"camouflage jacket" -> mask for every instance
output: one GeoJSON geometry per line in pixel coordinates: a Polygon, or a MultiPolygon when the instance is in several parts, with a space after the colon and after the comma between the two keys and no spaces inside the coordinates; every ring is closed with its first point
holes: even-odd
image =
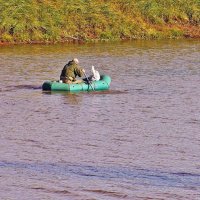
{"type": "Polygon", "coordinates": [[[79,66],[73,61],[69,61],[68,64],[66,64],[62,70],[60,77],[62,77],[69,78],[69,77],[73,78],[73,82],[74,81],[76,80],[76,76],[82,77],[84,74],[82,70],[83,68],[79,66]]]}

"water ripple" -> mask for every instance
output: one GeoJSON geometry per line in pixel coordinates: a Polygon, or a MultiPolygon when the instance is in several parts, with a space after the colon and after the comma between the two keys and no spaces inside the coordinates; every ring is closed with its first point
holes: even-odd
{"type": "Polygon", "coordinates": [[[0,168],[6,168],[6,169],[10,168],[14,170],[19,169],[25,170],[29,171],[33,171],[37,173],[45,173],[54,176],[62,176],[63,178],[69,176],[75,176],[75,177],[100,179],[113,180],[117,179],[134,184],[138,184],[143,185],[149,184],[153,186],[162,187],[170,187],[187,188],[191,188],[200,187],[200,174],[189,173],[185,172],[167,172],[158,170],[148,169],[137,169],[139,168],[134,169],[119,167],[107,167],[87,165],[79,164],[81,165],[73,164],[65,164],[43,163],[34,163],[16,162],[12,162],[0,161],[0,168]]]}

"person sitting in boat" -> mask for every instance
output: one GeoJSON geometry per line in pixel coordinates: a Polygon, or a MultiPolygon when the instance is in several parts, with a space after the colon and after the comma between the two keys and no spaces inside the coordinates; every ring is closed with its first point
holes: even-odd
{"type": "Polygon", "coordinates": [[[74,58],[74,59],[70,61],[66,64],[62,70],[60,77],[60,80],[64,83],[69,83],[67,84],[74,83],[80,83],[83,81],[81,80],[76,80],[76,78],[77,76],[82,77],[84,75],[85,71],[83,68],[78,65],[79,64],[79,60],[76,58],[74,58]]]}
{"type": "Polygon", "coordinates": [[[98,71],[96,70],[95,69],[93,65],[91,70],[92,74],[89,78],[90,81],[96,81],[100,80],[100,75],[98,71]]]}

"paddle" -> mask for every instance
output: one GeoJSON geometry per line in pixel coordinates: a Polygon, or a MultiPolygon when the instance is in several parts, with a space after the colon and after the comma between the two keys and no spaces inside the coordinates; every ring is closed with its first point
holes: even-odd
{"type": "Polygon", "coordinates": [[[83,72],[86,78],[89,85],[90,85],[93,90],[94,92],[95,90],[88,78],[85,72],[83,72]]]}

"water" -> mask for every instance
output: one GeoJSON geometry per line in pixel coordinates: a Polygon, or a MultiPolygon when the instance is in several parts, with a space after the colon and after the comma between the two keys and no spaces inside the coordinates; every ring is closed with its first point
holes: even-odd
{"type": "Polygon", "coordinates": [[[0,78],[1,82],[0,95],[0,121],[1,125],[0,144],[0,199],[5,200],[47,199],[66,200],[158,200],[168,199],[177,200],[200,200],[200,141],[199,137],[200,129],[200,89],[200,40],[185,40],[171,41],[140,41],[120,43],[108,43],[81,45],[33,45],[0,47],[0,78]],[[78,57],[81,65],[85,67],[88,76],[93,64],[99,72],[110,75],[112,79],[110,91],[73,93],[57,92],[43,92],[40,87],[45,80],[57,80],[65,63],[73,57],[78,57]]]}

